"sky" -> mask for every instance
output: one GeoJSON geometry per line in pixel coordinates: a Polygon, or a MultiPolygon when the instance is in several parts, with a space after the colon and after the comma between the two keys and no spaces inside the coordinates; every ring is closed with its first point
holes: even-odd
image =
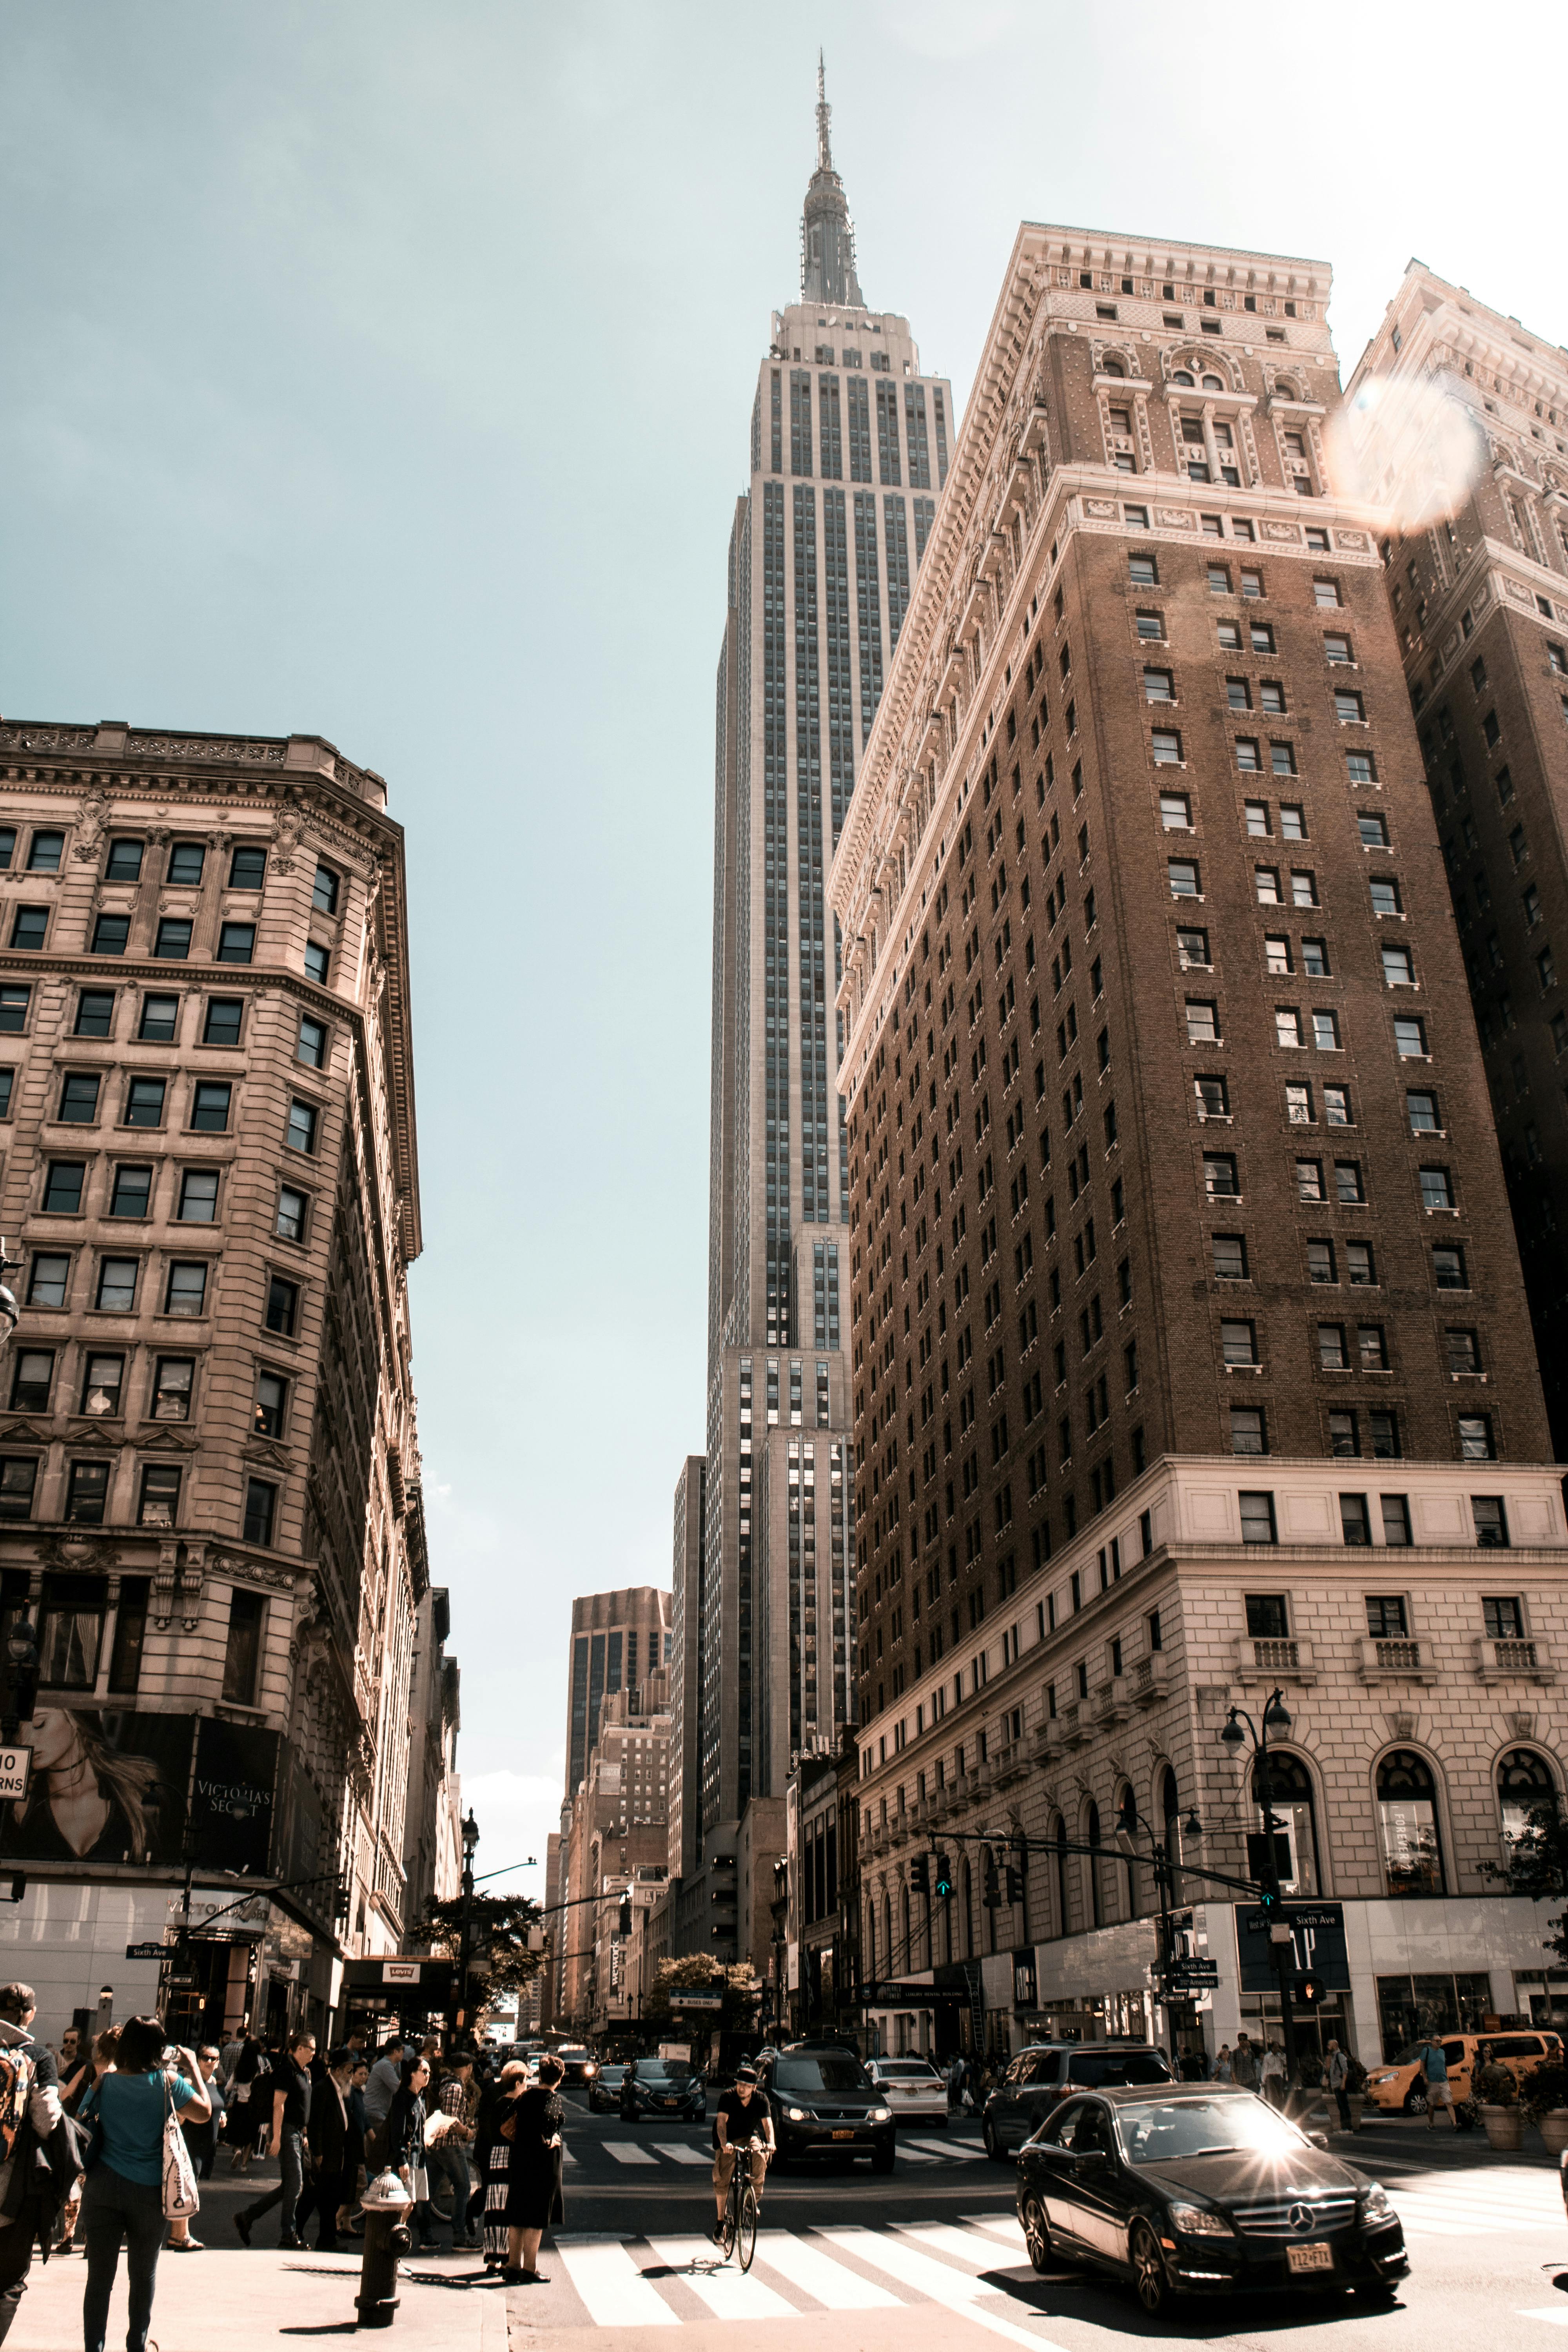
{"type": "MultiPolygon", "coordinates": [[[[1478,41],[1472,11],[1367,2],[1352,12],[892,0],[790,6],[412,0],[0,0],[0,712],[24,719],[322,736],[385,776],[407,843],[424,1248],[411,1282],[431,1573],[449,1589],[464,1709],[459,1757],[485,1874],[542,1853],[562,1795],[567,1631],[573,1594],[669,1578],[674,1483],[704,1431],[713,693],[732,500],[745,484],[751,404],[773,308],[795,298],[819,41],[868,301],[911,319],[927,371],[949,374],[963,404],[1020,219],[1246,247],[1332,262],[1334,336],[1347,378],[1413,254],[1552,341],[1568,340],[1558,219],[1560,11],[1515,5],[1478,41]]],[[[497,1882],[542,1893],[538,1870],[497,1882]]]]}

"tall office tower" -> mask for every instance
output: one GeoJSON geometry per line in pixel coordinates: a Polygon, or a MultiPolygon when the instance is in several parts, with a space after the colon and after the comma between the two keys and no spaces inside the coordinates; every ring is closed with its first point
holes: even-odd
{"type": "Polygon", "coordinates": [[[638,1587],[579,1597],[573,1603],[569,1669],[565,1800],[569,1806],[585,1774],[590,1755],[597,1740],[604,1701],[608,1695],[624,1690],[636,1695],[647,1676],[666,1663],[670,1654],[670,1594],[658,1588],[638,1587]]]}
{"type": "Polygon", "coordinates": [[[952,397],[946,382],[923,375],[907,320],[866,308],[819,81],[816,163],[802,219],[802,299],[774,314],[751,417],[751,485],[737,505],[729,545],[726,623],[717,683],[709,1372],[696,1813],[701,1835],[737,1820],[751,1796],[782,1795],[793,1753],[831,1746],[852,1712],[853,1496],[840,1302],[848,1209],[847,1141],[837,1085],[844,1035],[835,1006],[839,942],[825,907],[825,883],[947,472],[952,397]]]}
{"type": "Polygon", "coordinates": [[[705,1460],[700,1454],[688,1456],[675,1491],[674,1506],[669,1685],[670,1738],[668,1869],[672,1880],[690,1874],[699,1865],[700,1834],[697,1762],[700,1712],[699,1636],[701,1619],[705,1460]]]}
{"type": "Polygon", "coordinates": [[[1352,417],[1369,387],[1423,387],[1381,487],[1402,518],[1383,538],[1385,573],[1457,917],[1498,1128],[1558,1457],[1568,1455],[1568,1357],[1561,1339],[1568,1300],[1568,1021],[1558,969],[1568,957],[1568,356],[1414,260],[1347,389],[1352,417]],[[1430,397],[1435,390],[1469,413],[1477,430],[1476,477],[1460,498],[1445,497],[1432,477],[1439,440],[1451,435],[1453,408],[1430,397]]]}
{"type": "MultiPolygon", "coordinates": [[[[1564,1747],[1543,1646],[1563,1622],[1563,1522],[1485,1082],[1375,541],[1327,469],[1321,427],[1339,397],[1322,263],[1026,226],[1017,241],[831,884],[844,939],[859,1560],[863,1932],[868,1978],[974,1958],[998,2038],[1056,2021],[1145,2030],[1154,1886],[1114,1843],[1124,1802],[1178,1846],[1197,1807],[1185,1860],[1249,1878],[1268,1840],[1245,1727],[1222,1746],[1227,1707],[1289,1690],[1270,1728],[1288,1887],[1342,1899],[1336,1970],[1364,2055],[1406,2023],[1439,1935],[1447,1988],[1431,2014],[1525,2006],[1518,1976],[1541,1961],[1528,1906],[1469,1900],[1521,1788],[1562,1786],[1564,1747]],[[913,1828],[934,1822],[1086,1845],[984,1903],[981,1853],[963,1847],[956,1898],[931,1913],[898,1858],[913,1828]]],[[[1264,1999],[1244,1920],[1205,1900],[1194,1927],[1219,1969],[1211,2031],[1229,2037],[1264,1999]]]]}
{"type": "Polygon", "coordinates": [[[228,1914],[234,1873],[285,1882],[244,1918],[196,1941],[168,1999],[184,2041],[218,2037],[248,2013],[259,2033],[302,2022],[323,2034],[351,1961],[400,1951],[412,1919],[405,1863],[410,1685],[416,1623],[430,1621],[406,1274],[420,1247],[403,842],[383,781],[319,740],[1,722],[0,1097],[0,1230],[20,1252],[21,1322],[6,1353],[0,1450],[0,1590],[7,1628],[33,1624],[40,1659],[35,1780],[24,1803],[7,1809],[4,1852],[29,1880],[19,1925],[50,2035],[112,1984],[119,2014],[159,2001],[159,1961],[125,1955],[174,1923],[190,1864],[198,1910],[228,1914]],[[102,1810],[77,1826],[56,1809],[70,1786],[95,1790],[102,1810]]]}

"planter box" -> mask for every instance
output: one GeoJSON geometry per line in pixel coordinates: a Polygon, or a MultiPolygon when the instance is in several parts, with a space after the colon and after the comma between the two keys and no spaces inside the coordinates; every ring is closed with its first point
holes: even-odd
{"type": "Polygon", "coordinates": [[[1479,2112],[1490,2147],[1498,2151],[1511,2152],[1520,2150],[1522,2145],[1523,2117],[1519,2108],[1481,2105],[1479,2112]]]}
{"type": "Polygon", "coordinates": [[[1561,2155],[1568,2146],[1568,2109],[1558,2109],[1548,2112],[1541,2117],[1538,2127],[1545,2147],[1553,2156],[1561,2155]]]}

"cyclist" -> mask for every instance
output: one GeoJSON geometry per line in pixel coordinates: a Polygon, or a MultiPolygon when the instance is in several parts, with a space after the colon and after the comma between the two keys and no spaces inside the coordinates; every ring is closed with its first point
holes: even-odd
{"type": "Polygon", "coordinates": [[[737,2153],[755,2136],[763,2145],[750,2152],[751,2179],[760,2204],[767,2163],[775,2147],[773,2122],[765,2099],[759,2094],[757,2069],[747,2063],[737,2068],[734,2087],[720,2100],[714,2123],[715,2154],[712,2174],[717,2220],[712,2234],[715,2243],[722,2243],[727,2203],[737,2153]]]}

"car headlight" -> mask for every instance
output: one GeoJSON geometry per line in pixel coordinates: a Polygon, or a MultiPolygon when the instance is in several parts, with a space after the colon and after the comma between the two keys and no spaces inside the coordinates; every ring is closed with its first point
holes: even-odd
{"type": "Polygon", "coordinates": [[[1392,2216],[1394,2209],[1384,2189],[1379,2184],[1373,2183],[1365,2193],[1363,2201],[1363,2213],[1367,2218],[1387,2218],[1392,2216]]]}
{"type": "Polygon", "coordinates": [[[886,2105],[879,2105],[868,2110],[868,2120],[873,2123],[885,2122],[891,2119],[891,2111],[886,2105]]]}
{"type": "Polygon", "coordinates": [[[1212,2236],[1234,2236],[1232,2226],[1222,2215],[1208,2209],[1202,2209],[1184,2204],[1173,2204],[1168,2209],[1170,2221],[1175,2229],[1184,2234],[1212,2236]]]}
{"type": "Polygon", "coordinates": [[[791,2106],[786,2111],[788,2120],[798,2123],[808,2119],[807,2111],[796,2106],[791,2106]]]}
{"type": "Polygon", "coordinates": [[[599,2070],[596,2065],[590,2063],[584,2069],[585,2079],[592,2079],[597,2074],[599,2070]]]}

